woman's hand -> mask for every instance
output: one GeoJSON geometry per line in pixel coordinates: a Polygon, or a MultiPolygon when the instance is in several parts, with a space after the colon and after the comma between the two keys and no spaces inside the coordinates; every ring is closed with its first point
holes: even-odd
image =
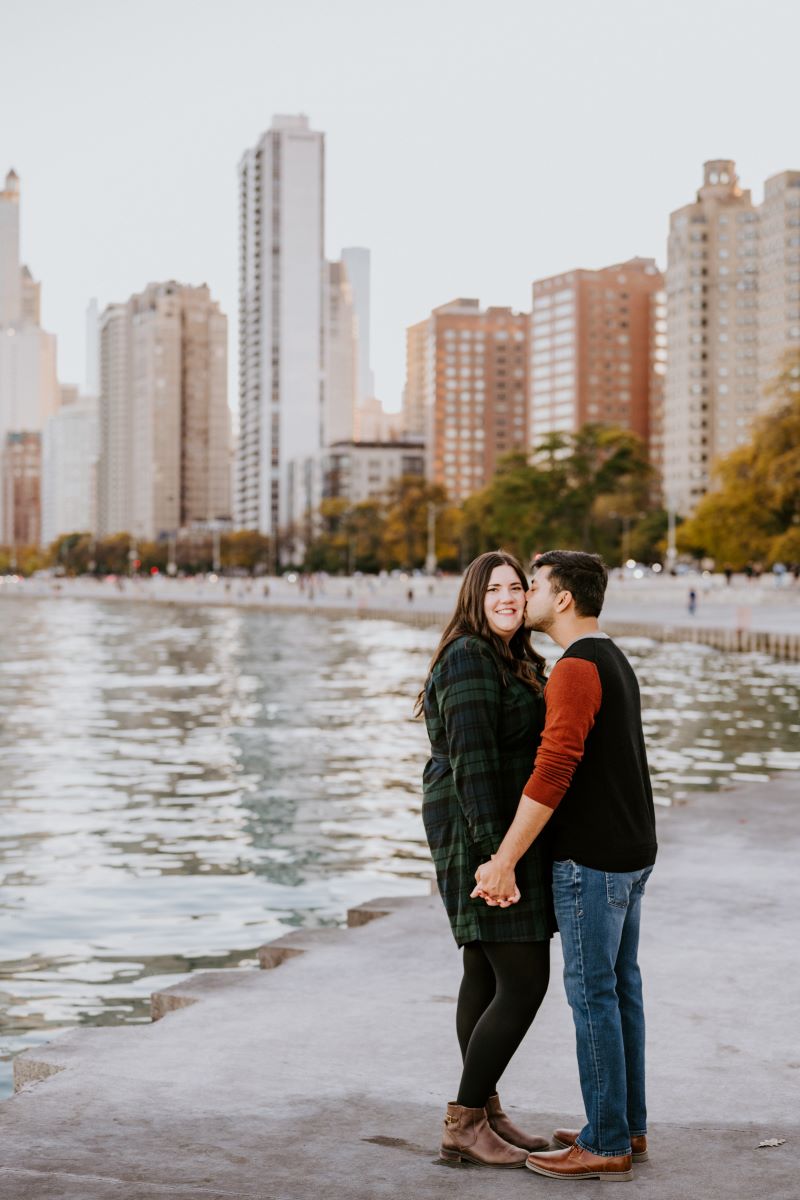
{"type": "Polygon", "coordinates": [[[471,898],[481,898],[493,906],[507,907],[519,901],[520,894],[516,884],[514,869],[494,854],[490,861],[479,866],[475,874],[476,886],[471,893],[471,898]]]}
{"type": "Polygon", "coordinates": [[[515,886],[513,895],[508,898],[501,900],[495,900],[481,890],[477,885],[471,894],[471,898],[479,898],[484,900],[489,906],[496,907],[508,907],[522,899],[518,887],[515,886]]]}

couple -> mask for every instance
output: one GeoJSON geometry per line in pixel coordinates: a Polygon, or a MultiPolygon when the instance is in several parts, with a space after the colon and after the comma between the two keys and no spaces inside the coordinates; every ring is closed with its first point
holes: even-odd
{"type": "Polygon", "coordinates": [[[464,963],[455,1023],[464,1065],[456,1101],[447,1105],[441,1159],[531,1170],[555,1178],[631,1179],[633,1163],[647,1159],[642,990],[637,958],[641,899],[656,856],[655,818],[643,737],[638,683],[626,657],[598,626],[608,575],[600,557],[577,551],[550,551],[535,558],[530,588],[519,561],[499,550],[478,556],[467,568],[454,612],[433,658],[419,706],[424,712],[432,750],[423,779],[423,817],[441,894],[464,963]],[[502,1110],[496,1085],[535,1017],[549,983],[549,940],[556,928],[561,935],[566,995],[572,1010],[586,1123],[581,1130],[556,1129],[552,1151],[549,1139],[521,1131],[502,1110]],[[546,680],[544,660],[531,645],[530,630],[546,632],[564,651],[546,680]]]}

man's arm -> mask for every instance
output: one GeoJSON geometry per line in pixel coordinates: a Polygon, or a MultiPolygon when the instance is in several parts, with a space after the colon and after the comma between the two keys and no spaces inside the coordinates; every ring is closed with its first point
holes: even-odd
{"type": "Polygon", "coordinates": [[[583,756],[585,741],[594,723],[602,698],[600,679],[595,664],[584,659],[566,658],[556,664],[545,689],[546,720],[532,775],[525,787],[514,819],[495,855],[476,872],[477,885],[472,894],[494,902],[507,901],[515,892],[514,871],[517,863],[545,826],[563,797],[583,756]]]}

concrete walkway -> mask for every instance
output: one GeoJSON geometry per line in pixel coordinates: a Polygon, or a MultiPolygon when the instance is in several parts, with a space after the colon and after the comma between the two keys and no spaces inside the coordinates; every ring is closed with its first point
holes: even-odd
{"type": "MultiPolygon", "coordinates": [[[[9,1200],[155,1200],[164,1197],[264,1200],[347,1200],[586,1196],[594,1185],[550,1181],[525,1170],[503,1173],[474,1167],[454,1170],[434,1164],[443,1107],[455,1090],[458,1058],[453,1023],[460,964],[437,896],[365,906],[392,912],[359,928],[290,935],[265,955],[278,969],[207,973],[157,996],[157,1011],[202,997],[150,1026],[77,1030],[16,1060],[21,1081],[59,1071],[0,1105],[0,1195],[9,1200]]],[[[796,1200],[800,1192],[800,1050],[797,1043],[798,776],[786,776],[767,785],[699,797],[690,809],[659,811],[662,850],[645,902],[642,956],[649,1016],[651,1163],[640,1165],[625,1195],[663,1200],[796,1200]],[[756,1149],[760,1140],[786,1138],[778,1148],[756,1149]]],[[[578,1119],[581,1110],[571,1024],[559,976],[559,943],[555,938],[553,982],[542,1012],[502,1084],[501,1095],[518,1120],[538,1131],[578,1119]]]]}

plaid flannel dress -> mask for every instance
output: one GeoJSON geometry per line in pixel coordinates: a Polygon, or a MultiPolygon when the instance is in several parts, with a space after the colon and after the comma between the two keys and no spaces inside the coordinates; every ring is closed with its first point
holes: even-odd
{"type": "Polygon", "coordinates": [[[546,940],[555,929],[550,882],[550,864],[545,844],[539,838],[517,864],[516,877],[522,900],[508,908],[490,907],[481,899],[470,900],[476,868],[496,851],[516,812],[522,790],[532,770],[544,720],[544,698],[506,671],[488,643],[478,637],[462,637],[453,642],[438,661],[425,688],[424,711],[432,752],[423,774],[423,820],[437,875],[438,886],[458,946],[474,940],[515,942],[546,940]]]}

